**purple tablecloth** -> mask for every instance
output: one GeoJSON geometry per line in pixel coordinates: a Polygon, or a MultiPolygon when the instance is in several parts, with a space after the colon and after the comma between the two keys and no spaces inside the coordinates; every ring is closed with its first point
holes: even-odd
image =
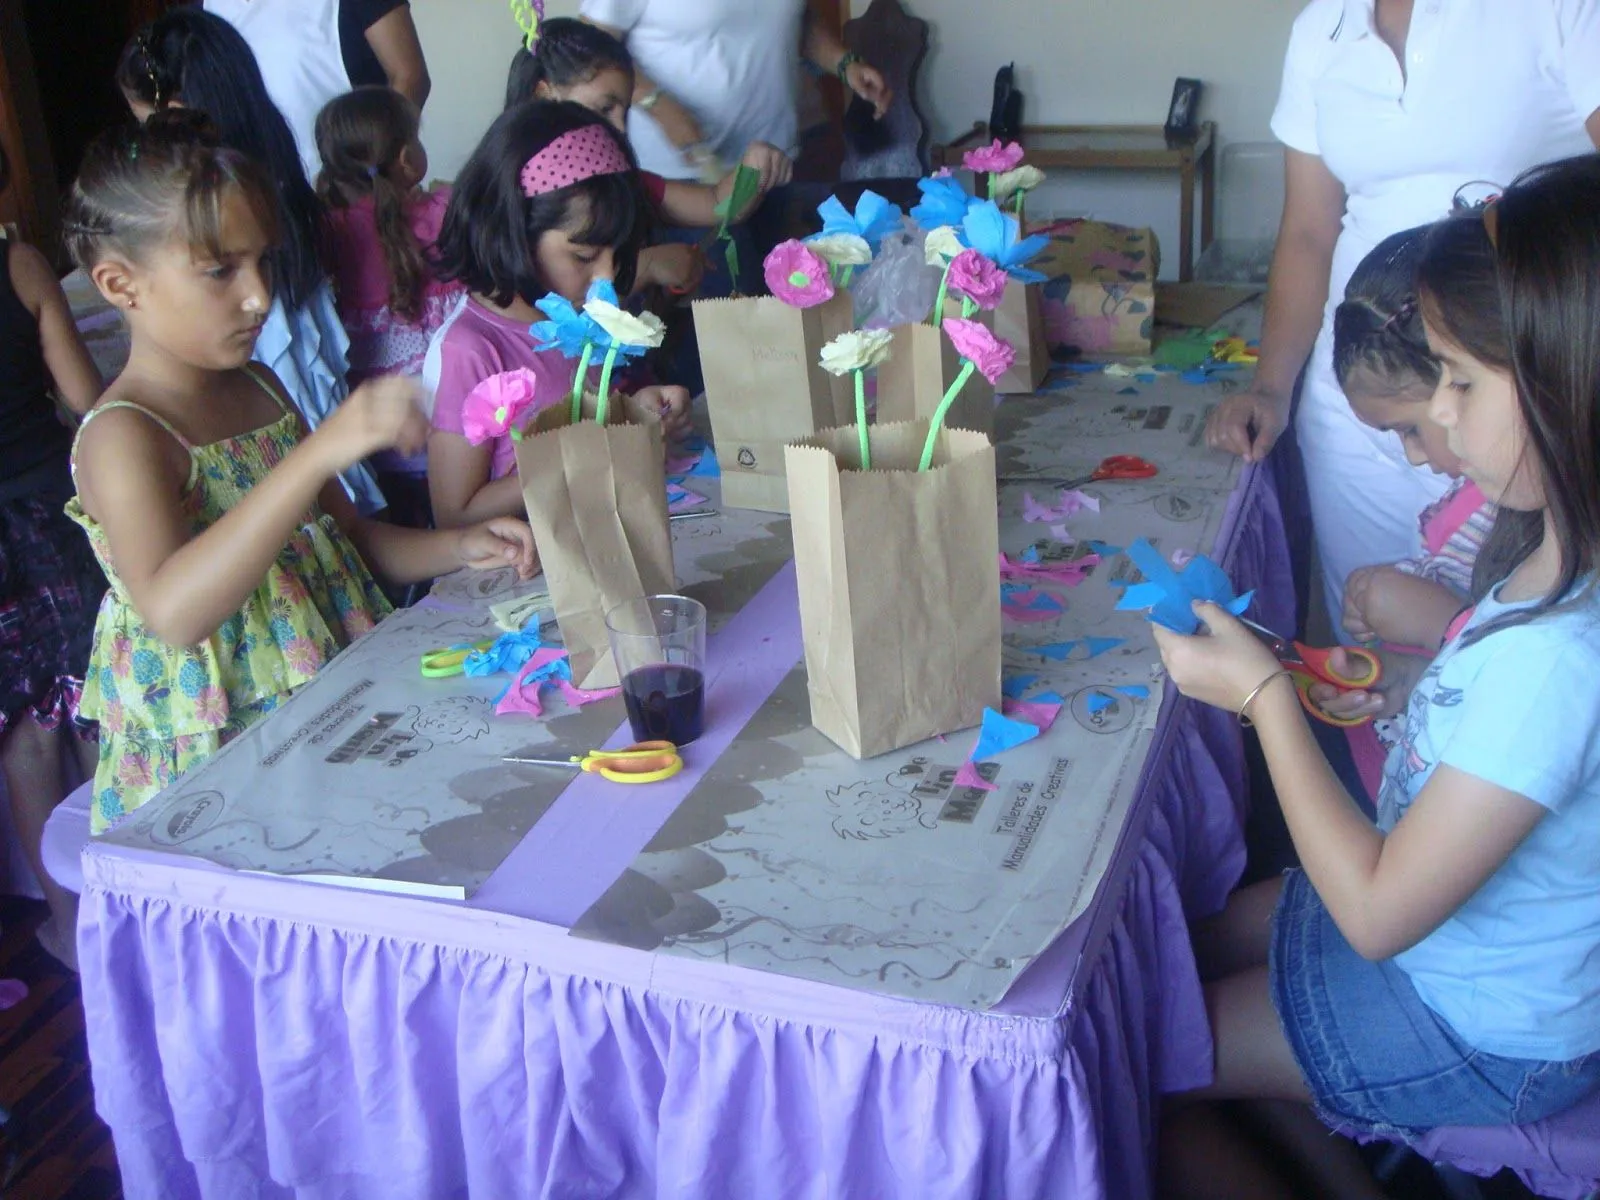
{"type": "MultiPolygon", "coordinates": [[[[195,861],[94,845],[86,854],[80,953],[98,1109],[113,1130],[128,1197],[300,1198],[587,1197],[1116,1197],[1149,1195],[1155,1097],[1209,1081],[1212,1049],[1185,921],[1218,909],[1243,868],[1244,765],[1234,719],[1169,695],[1140,789],[1111,868],[1092,906],[988,1014],[931,1006],[731,967],[574,939],[559,927],[473,908],[232,873],[195,861]]],[[[1263,621],[1291,625],[1295,596],[1270,466],[1244,475],[1218,539],[1218,552],[1240,588],[1257,588],[1263,621]]]]}

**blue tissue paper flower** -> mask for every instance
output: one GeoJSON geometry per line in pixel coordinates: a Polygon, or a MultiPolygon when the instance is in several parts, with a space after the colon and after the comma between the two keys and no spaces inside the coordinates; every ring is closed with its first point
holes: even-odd
{"type": "Polygon", "coordinates": [[[1024,283],[1045,282],[1046,276],[1023,266],[1047,247],[1049,240],[1044,234],[1022,238],[1016,217],[1001,212],[995,202],[985,200],[969,205],[962,222],[961,242],[999,265],[1012,278],[1024,283]]]}
{"type": "MultiPolygon", "coordinates": [[[[586,342],[599,352],[609,348],[610,338],[594,320],[556,293],[549,293],[538,302],[538,307],[551,319],[531,324],[529,331],[540,351],[557,348],[568,358],[580,357],[586,342]]],[[[616,305],[618,300],[614,284],[608,279],[596,279],[590,284],[585,302],[597,299],[616,305]]]]}
{"type": "Polygon", "coordinates": [[[1141,538],[1128,547],[1127,554],[1144,576],[1145,582],[1128,587],[1115,607],[1119,610],[1148,610],[1149,619],[1181,634],[1194,634],[1200,626],[1191,606],[1194,600],[1205,600],[1217,604],[1236,616],[1242,616],[1251,602],[1253,591],[1236,597],[1228,577],[1215,562],[1203,555],[1195,555],[1181,572],[1174,569],[1151,543],[1141,538]]]}
{"type": "Polygon", "coordinates": [[[910,210],[910,215],[924,231],[929,231],[946,226],[961,227],[969,207],[976,201],[954,177],[933,177],[919,180],[918,187],[923,197],[922,201],[910,210]]]}
{"type": "Polygon", "coordinates": [[[870,190],[865,190],[859,197],[854,215],[835,197],[830,196],[816,210],[823,219],[822,235],[850,234],[863,238],[868,244],[873,254],[877,254],[885,237],[897,231],[903,223],[903,214],[900,208],[870,190]]]}

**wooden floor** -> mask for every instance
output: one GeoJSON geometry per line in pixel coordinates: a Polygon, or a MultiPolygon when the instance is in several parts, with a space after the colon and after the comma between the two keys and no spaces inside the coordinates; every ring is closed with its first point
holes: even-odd
{"type": "Polygon", "coordinates": [[[0,1196],[7,1200],[109,1200],[123,1196],[110,1133],[94,1112],[81,1004],[76,976],[62,968],[39,945],[32,932],[47,913],[44,904],[0,897],[0,979],[21,979],[30,994],[16,1006],[0,1012],[0,1159],[0,1196]]]}

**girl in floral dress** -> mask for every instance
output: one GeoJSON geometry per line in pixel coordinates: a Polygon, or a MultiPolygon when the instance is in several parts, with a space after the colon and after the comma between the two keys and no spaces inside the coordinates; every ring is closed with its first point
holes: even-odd
{"type": "Polygon", "coordinates": [[[84,528],[111,584],[100,613],[81,710],[102,724],[91,829],[101,832],[274,708],[389,610],[367,564],[397,583],[430,578],[464,565],[533,571],[532,537],[525,523],[504,517],[448,533],[406,529],[360,517],[336,481],[339,471],[381,449],[419,450],[428,433],[410,382],[392,377],[363,385],[311,435],[271,372],[249,358],[272,301],[270,254],[276,233],[271,183],[239,153],[217,147],[203,116],[179,110],[155,114],[142,128],[105,135],[90,148],[70,201],[66,230],[72,253],[106,299],[124,312],[133,339],[128,367],[84,421],[72,450],[76,495],[67,511],[84,528]]]}

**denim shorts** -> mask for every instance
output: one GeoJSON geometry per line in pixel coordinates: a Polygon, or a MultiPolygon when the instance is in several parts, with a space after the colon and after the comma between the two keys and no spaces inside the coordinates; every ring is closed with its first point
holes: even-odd
{"type": "Polygon", "coordinates": [[[1566,1063],[1502,1057],[1475,1050],[1421,1000],[1406,973],[1391,960],[1370,962],[1351,949],[1303,872],[1289,871],[1274,915],[1269,957],[1270,990],[1284,1033],[1324,1122],[1344,1132],[1403,1139],[1440,1126],[1497,1126],[1533,1123],[1569,1107],[1600,1088],[1600,1051],[1566,1063]]]}

